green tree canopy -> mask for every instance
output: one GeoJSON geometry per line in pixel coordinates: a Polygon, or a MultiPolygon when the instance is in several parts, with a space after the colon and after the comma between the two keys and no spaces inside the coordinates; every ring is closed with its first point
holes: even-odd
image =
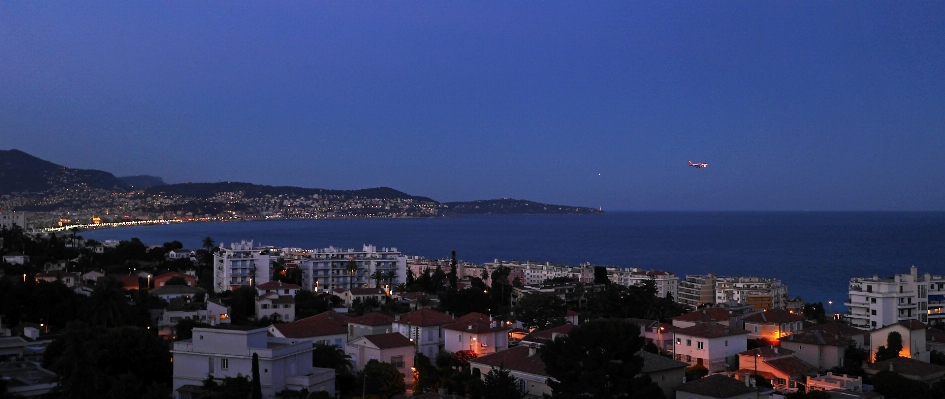
{"type": "Polygon", "coordinates": [[[483,398],[498,399],[521,399],[522,395],[519,391],[515,377],[511,375],[510,371],[501,367],[499,368],[493,368],[483,377],[483,381],[481,387],[481,394],[483,398]]]}
{"type": "Polygon", "coordinates": [[[903,342],[901,334],[895,331],[891,331],[887,336],[887,344],[884,346],[879,346],[877,349],[875,361],[879,361],[897,358],[903,348],[903,342]]]}
{"type": "Polygon", "coordinates": [[[358,376],[358,381],[364,384],[363,391],[369,394],[376,395],[381,399],[389,399],[394,396],[402,394],[406,392],[406,387],[403,375],[392,365],[388,363],[382,363],[374,359],[366,363],[364,369],[358,376]]]}
{"type": "Polygon", "coordinates": [[[552,342],[545,344],[539,352],[546,366],[546,371],[552,379],[549,383],[556,399],[568,399],[582,397],[605,398],[632,397],[662,397],[662,392],[646,375],[638,377],[643,365],[643,359],[635,354],[643,347],[644,339],[640,335],[640,327],[622,319],[597,319],[573,328],[567,336],[559,336],[552,342]]]}
{"type": "Polygon", "coordinates": [[[566,317],[567,307],[565,301],[556,295],[548,293],[534,293],[524,295],[519,301],[515,309],[515,313],[518,319],[527,327],[535,327],[541,330],[559,326],[566,324],[566,317]]]}

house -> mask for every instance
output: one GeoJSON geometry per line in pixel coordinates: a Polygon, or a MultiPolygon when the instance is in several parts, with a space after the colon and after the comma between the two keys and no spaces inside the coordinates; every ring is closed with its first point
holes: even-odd
{"type": "Polygon", "coordinates": [[[535,331],[526,335],[521,339],[520,344],[524,346],[537,347],[547,342],[552,341],[558,336],[563,335],[567,335],[574,326],[570,324],[566,324],[561,326],[539,331],[535,331]]]}
{"type": "Polygon", "coordinates": [[[294,284],[286,283],[279,281],[272,281],[264,283],[255,286],[257,291],[257,295],[261,296],[268,293],[275,293],[279,295],[294,297],[302,287],[294,284]]]}
{"type": "Polygon", "coordinates": [[[419,292],[404,292],[391,295],[396,299],[397,299],[408,304],[410,308],[415,310],[427,308],[432,308],[438,305],[439,301],[437,296],[419,292]]]}
{"type": "Polygon", "coordinates": [[[175,342],[172,350],[173,362],[173,389],[181,398],[184,386],[200,386],[208,376],[218,380],[225,377],[252,376],[252,359],[254,354],[258,356],[258,366],[263,397],[269,399],[275,398],[275,394],[285,389],[298,391],[304,389],[310,392],[326,391],[330,396],[334,396],[335,373],[333,369],[312,368],[312,347],[310,343],[288,338],[267,337],[267,328],[240,326],[220,326],[213,328],[193,328],[193,339],[175,342]]]}
{"type": "Polygon", "coordinates": [[[172,250],[166,253],[166,257],[168,260],[187,259],[192,259],[196,257],[196,252],[192,250],[186,249],[178,249],[176,250],[172,250]]]}
{"type": "Polygon", "coordinates": [[[344,350],[347,339],[347,324],[352,318],[332,311],[328,311],[316,315],[289,323],[284,323],[271,325],[268,329],[270,334],[276,337],[282,337],[308,341],[312,343],[320,343],[328,345],[333,345],[344,350]]]}
{"type": "Polygon", "coordinates": [[[105,276],[104,273],[97,271],[92,271],[83,273],[80,277],[81,280],[85,282],[94,283],[100,278],[105,276]]]}
{"type": "Polygon", "coordinates": [[[36,362],[25,360],[0,363],[0,373],[5,381],[7,395],[11,397],[39,397],[48,393],[53,393],[57,389],[59,378],[54,372],[43,368],[36,362]]]}
{"type": "Polygon", "coordinates": [[[738,354],[747,350],[747,331],[714,323],[702,323],[690,327],[680,328],[675,331],[674,355],[676,360],[686,362],[692,365],[701,364],[711,372],[716,372],[732,370],[737,366],[738,354]]]}
{"type": "Polygon", "coordinates": [[[139,277],[136,275],[110,274],[107,277],[113,278],[121,284],[124,290],[135,291],[139,290],[140,286],[139,277]]]}
{"type": "Polygon", "coordinates": [[[815,366],[810,365],[795,357],[793,351],[773,346],[751,349],[738,354],[739,364],[739,369],[735,372],[736,378],[743,380],[748,375],[757,374],[766,378],[776,390],[792,390],[805,383],[807,376],[816,375],[818,371],[815,366]]]}
{"type": "Polygon", "coordinates": [[[399,333],[386,333],[382,334],[366,335],[347,342],[345,352],[350,356],[355,372],[362,371],[366,363],[372,360],[391,364],[403,375],[405,383],[409,386],[413,384],[413,373],[412,369],[414,362],[415,348],[412,341],[399,333]]]}
{"type": "Polygon", "coordinates": [[[793,352],[795,357],[821,370],[827,370],[836,367],[842,367],[846,351],[850,346],[855,345],[855,341],[836,334],[830,335],[819,329],[806,329],[779,339],[780,347],[793,352]]]}
{"type": "Polygon", "coordinates": [[[74,288],[79,281],[79,277],[78,274],[59,271],[56,272],[48,273],[40,273],[35,276],[36,283],[42,281],[50,283],[52,282],[59,281],[68,287],[74,288]]]}
{"type": "Polygon", "coordinates": [[[745,383],[720,374],[713,374],[681,385],[676,390],[676,399],[758,399],[759,395],[758,390],[745,383]]]}
{"type": "Polygon", "coordinates": [[[350,319],[348,323],[348,341],[367,335],[373,335],[393,332],[392,327],[393,317],[376,312],[371,312],[364,315],[350,319]]]}
{"type": "Polygon", "coordinates": [[[767,310],[746,316],[742,318],[745,330],[749,331],[748,339],[763,339],[767,341],[773,342],[779,338],[792,334],[803,329],[805,318],[790,311],[782,309],[767,309],[767,310]]]}
{"type": "Polygon", "coordinates": [[[179,277],[185,280],[187,284],[185,285],[192,287],[196,286],[196,277],[192,275],[178,272],[169,272],[153,277],[153,286],[156,288],[164,287],[167,281],[175,277],[179,277]]]}
{"type": "Polygon", "coordinates": [[[199,296],[206,297],[207,292],[203,288],[186,286],[169,285],[158,288],[149,291],[149,295],[156,296],[168,301],[174,298],[184,298],[188,300],[196,300],[199,296]]]}
{"type": "Polygon", "coordinates": [[[835,375],[828,371],[825,375],[811,376],[807,376],[806,381],[807,391],[821,390],[826,391],[842,391],[863,392],[863,382],[862,377],[857,376],[835,375]]]}
{"type": "Polygon", "coordinates": [[[548,384],[549,375],[545,372],[545,365],[538,354],[536,348],[522,345],[469,360],[470,366],[474,376],[478,375],[483,378],[494,368],[506,368],[516,380],[519,390],[522,394],[533,395],[530,397],[539,397],[552,394],[552,390],[548,384]]]}
{"type": "Polygon", "coordinates": [[[177,297],[169,300],[168,306],[158,316],[157,324],[158,334],[164,338],[171,339],[176,336],[176,326],[181,320],[188,319],[213,326],[221,325],[230,323],[229,309],[221,303],[215,300],[197,301],[183,297],[177,297]]]}
{"type": "Polygon", "coordinates": [[[495,320],[484,314],[474,312],[463,316],[452,323],[443,326],[445,350],[451,353],[468,350],[474,352],[477,356],[481,356],[508,349],[509,332],[512,328],[510,324],[499,320],[495,320]]]}
{"type": "Polygon", "coordinates": [[[335,294],[344,300],[344,304],[348,307],[352,307],[355,301],[364,301],[370,298],[373,298],[377,300],[382,304],[384,303],[386,295],[386,290],[379,288],[352,288],[347,290],[339,289],[334,290],[335,294]]]}
{"type": "Polygon", "coordinates": [[[412,340],[417,347],[417,351],[433,359],[439,351],[444,345],[444,331],[441,327],[455,321],[452,317],[441,312],[429,309],[422,309],[395,316],[392,326],[392,330],[399,333],[412,340]]]}
{"type": "Polygon", "coordinates": [[[672,351],[673,333],[677,328],[669,324],[659,322],[655,320],[628,318],[628,321],[641,327],[641,334],[647,342],[652,342],[662,351],[672,351]]]}
{"type": "MultiPolygon", "coordinates": [[[[16,359],[23,359],[25,348],[29,342],[22,337],[17,336],[15,337],[0,337],[0,359],[5,359],[9,358],[16,359]]],[[[4,375],[1,372],[0,375],[4,375]]]]}
{"type": "Polygon", "coordinates": [[[901,357],[907,357],[925,362],[929,362],[930,358],[930,353],[927,348],[927,344],[926,335],[927,325],[917,320],[905,320],[874,330],[870,332],[870,360],[874,362],[879,346],[887,346],[887,339],[889,334],[894,331],[899,333],[902,339],[902,349],[899,355],[901,357]]]}
{"type": "Polygon", "coordinates": [[[641,350],[635,354],[643,358],[643,367],[641,372],[649,375],[652,380],[662,389],[666,398],[672,397],[674,392],[679,386],[685,382],[685,369],[689,366],[687,363],[681,362],[648,352],[641,350]]]}
{"type": "Polygon", "coordinates": [[[14,253],[7,254],[2,257],[4,263],[10,264],[14,264],[21,265],[25,264],[29,262],[29,256],[25,255],[21,253],[14,253]]]}
{"type": "Polygon", "coordinates": [[[945,377],[945,366],[936,365],[926,362],[910,358],[902,357],[872,363],[863,370],[869,375],[874,375],[879,372],[886,370],[895,372],[906,378],[931,385],[945,377]]]}
{"type": "Polygon", "coordinates": [[[274,292],[270,292],[258,296],[255,301],[255,313],[257,320],[266,317],[273,323],[284,322],[291,322],[295,320],[295,300],[293,296],[287,295],[280,295],[274,292]]]}
{"type": "Polygon", "coordinates": [[[935,351],[945,353],[945,332],[937,328],[929,326],[926,331],[926,338],[927,346],[930,352],[935,351]]]}
{"type": "Polygon", "coordinates": [[[687,313],[673,318],[672,321],[673,326],[681,328],[691,327],[701,323],[708,323],[712,322],[726,326],[730,326],[730,319],[735,315],[729,310],[716,307],[710,307],[687,313]]]}

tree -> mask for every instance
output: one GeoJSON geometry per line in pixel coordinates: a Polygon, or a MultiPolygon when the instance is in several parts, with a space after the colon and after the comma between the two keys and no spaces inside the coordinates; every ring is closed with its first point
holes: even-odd
{"type": "Polygon", "coordinates": [[[902,335],[895,331],[891,331],[887,336],[887,345],[878,347],[875,361],[879,361],[897,358],[903,348],[902,335]]]}
{"type": "Polygon", "coordinates": [[[696,364],[685,369],[685,375],[686,381],[691,381],[702,378],[708,375],[709,370],[705,366],[701,364],[696,364]]]}
{"type": "Polygon", "coordinates": [[[242,286],[233,291],[230,299],[232,318],[233,324],[242,325],[248,323],[250,318],[255,317],[255,301],[257,293],[254,288],[246,286],[242,286]]]}
{"type": "Polygon", "coordinates": [[[493,367],[484,377],[481,387],[481,394],[484,398],[507,399],[520,399],[524,396],[519,390],[515,377],[511,375],[510,371],[501,367],[497,369],[493,367]]]}
{"type": "Polygon", "coordinates": [[[295,297],[295,308],[296,314],[295,319],[298,320],[318,314],[331,309],[331,305],[323,298],[308,290],[299,290],[295,297]]]}
{"type": "Polygon", "coordinates": [[[315,343],[313,346],[313,367],[326,368],[334,369],[339,374],[344,374],[348,373],[352,370],[353,366],[349,356],[340,348],[336,346],[323,343],[315,343]]]}
{"type": "Polygon", "coordinates": [[[119,326],[123,316],[129,307],[126,297],[120,283],[116,280],[106,276],[105,278],[99,279],[86,304],[85,312],[86,320],[91,324],[103,327],[119,326]]]}
{"type": "Polygon", "coordinates": [[[171,286],[175,285],[180,286],[187,286],[188,284],[187,280],[184,277],[180,276],[175,276],[165,281],[165,286],[171,286]]]}
{"type": "Polygon", "coordinates": [[[802,314],[809,320],[813,320],[820,324],[825,323],[826,321],[826,313],[821,301],[816,303],[804,303],[802,310],[802,314]]]}
{"type": "Polygon", "coordinates": [[[551,378],[549,382],[556,398],[566,399],[589,396],[602,398],[619,397],[655,397],[662,396],[660,389],[647,376],[637,377],[641,372],[644,360],[635,354],[643,347],[644,341],[638,326],[622,319],[597,319],[572,328],[567,336],[559,336],[553,341],[544,345],[539,352],[542,360],[546,366],[546,371],[551,378]]]}
{"type": "Polygon", "coordinates": [[[354,276],[358,270],[358,266],[354,258],[350,258],[346,265],[346,269],[349,275],[348,282],[348,289],[355,288],[354,281],[354,276]]]}
{"type": "Polygon", "coordinates": [[[458,283],[458,266],[456,256],[456,250],[452,251],[450,266],[450,271],[448,275],[448,279],[451,291],[456,291],[458,283]]]}
{"type": "Polygon", "coordinates": [[[258,354],[254,352],[252,356],[251,370],[252,374],[252,388],[251,399],[262,399],[261,383],[260,376],[259,365],[259,361],[258,354]]]}
{"type": "Polygon", "coordinates": [[[358,379],[363,385],[363,391],[369,394],[376,395],[382,399],[389,399],[394,396],[402,394],[406,392],[406,385],[404,381],[404,377],[392,364],[378,362],[375,358],[365,363],[365,369],[358,375],[358,379]]]}
{"type": "Polygon", "coordinates": [[[212,253],[215,246],[215,242],[210,236],[206,237],[202,240],[202,245],[204,249],[208,252],[212,253]]]}
{"type": "Polygon", "coordinates": [[[566,324],[565,315],[566,317],[567,307],[565,301],[556,295],[547,293],[535,293],[523,296],[515,308],[515,312],[518,319],[522,322],[525,327],[535,327],[542,330],[566,324]]]}
{"type": "Polygon", "coordinates": [[[924,383],[917,381],[911,380],[893,371],[884,370],[879,372],[873,376],[872,381],[873,381],[874,391],[890,398],[904,399],[921,398],[926,398],[930,388],[924,383]]]}
{"type": "Polygon", "coordinates": [[[606,267],[600,266],[594,266],[594,284],[610,285],[610,282],[606,267]]]}
{"type": "Polygon", "coordinates": [[[210,325],[196,321],[192,319],[188,318],[182,318],[175,326],[175,336],[174,340],[178,341],[190,339],[193,337],[193,328],[199,327],[201,328],[210,327],[210,325]]]}

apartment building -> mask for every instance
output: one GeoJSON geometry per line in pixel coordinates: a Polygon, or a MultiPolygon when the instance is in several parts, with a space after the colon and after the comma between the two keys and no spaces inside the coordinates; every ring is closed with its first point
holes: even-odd
{"type": "Polygon", "coordinates": [[[0,228],[5,229],[12,229],[14,225],[16,225],[25,230],[27,226],[26,225],[26,216],[24,213],[12,212],[0,212],[0,228]]]}
{"type": "Polygon", "coordinates": [[[302,277],[302,285],[304,289],[320,292],[330,292],[336,289],[368,288],[374,286],[374,281],[371,276],[376,272],[387,273],[393,272],[395,278],[383,284],[397,285],[406,281],[407,257],[394,248],[378,248],[373,245],[364,245],[360,251],[330,247],[312,251],[305,257],[301,259],[302,277]]]}
{"type": "Polygon", "coordinates": [[[244,240],[238,243],[232,243],[228,249],[221,244],[220,250],[214,254],[214,281],[213,288],[215,292],[223,292],[229,290],[234,290],[242,286],[252,286],[269,282],[271,277],[272,265],[276,257],[269,253],[273,248],[265,247],[253,247],[253,240],[244,240]]]}
{"type": "Polygon", "coordinates": [[[679,282],[677,290],[678,296],[675,297],[677,302],[694,309],[700,306],[715,303],[716,276],[711,273],[706,275],[687,275],[683,281],[679,282]]]}
{"type": "Polygon", "coordinates": [[[768,309],[785,309],[787,302],[787,288],[779,279],[771,278],[747,277],[721,277],[716,279],[715,298],[715,303],[736,302],[746,303],[759,310],[768,309]]]}
{"type": "Polygon", "coordinates": [[[675,299],[678,294],[678,287],[679,283],[678,278],[673,273],[664,271],[646,271],[635,268],[628,269],[618,268],[608,268],[608,273],[611,283],[628,287],[640,285],[647,281],[652,281],[656,287],[658,297],[664,298],[670,295],[675,299]]]}
{"type": "Polygon", "coordinates": [[[848,299],[845,304],[849,310],[845,315],[851,326],[870,329],[877,329],[900,321],[915,320],[925,323],[941,323],[945,318],[942,309],[945,298],[945,280],[940,276],[931,276],[928,272],[920,276],[916,267],[912,266],[909,274],[898,274],[890,278],[880,278],[875,275],[871,278],[854,278],[850,280],[848,299]]]}

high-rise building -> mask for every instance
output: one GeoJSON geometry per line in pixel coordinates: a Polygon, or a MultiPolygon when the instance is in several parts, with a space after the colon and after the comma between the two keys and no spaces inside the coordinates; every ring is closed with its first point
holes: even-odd
{"type": "Polygon", "coordinates": [[[220,251],[215,253],[213,266],[214,280],[213,288],[215,292],[223,292],[229,290],[234,290],[242,286],[252,286],[269,282],[271,278],[272,265],[276,256],[270,255],[271,247],[253,247],[253,240],[247,241],[243,240],[239,243],[232,243],[228,249],[221,244],[220,251]]]}
{"type": "Polygon", "coordinates": [[[377,282],[377,277],[380,277],[380,286],[382,287],[405,283],[406,277],[407,257],[393,248],[383,248],[379,249],[373,245],[364,245],[360,251],[332,247],[311,251],[309,255],[301,260],[302,276],[302,287],[308,290],[323,291],[330,291],[334,289],[344,289],[373,287],[377,282]]]}
{"type": "Polygon", "coordinates": [[[680,282],[677,289],[678,293],[675,301],[679,303],[695,309],[702,305],[715,303],[715,289],[716,277],[712,273],[707,275],[687,275],[684,280],[680,282]]]}
{"type": "Polygon", "coordinates": [[[18,225],[21,228],[25,230],[27,226],[26,225],[26,217],[24,213],[12,212],[0,212],[0,228],[7,229],[12,229],[14,225],[18,225]]]}
{"type": "Polygon", "coordinates": [[[716,279],[715,296],[715,303],[737,302],[750,304],[754,309],[785,309],[787,302],[787,288],[780,280],[772,278],[746,277],[721,277],[716,279]]]}
{"type": "Polygon", "coordinates": [[[945,322],[945,315],[942,310],[945,305],[945,278],[928,274],[919,275],[916,267],[912,266],[909,274],[898,274],[890,278],[880,278],[875,275],[871,278],[854,278],[850,280],[848,301],[844,304],[850,309],[844,316],[852,326],[871,329],[881,328],[900,321],[915,320],[925,323],[935,324],[945,322]]]}

